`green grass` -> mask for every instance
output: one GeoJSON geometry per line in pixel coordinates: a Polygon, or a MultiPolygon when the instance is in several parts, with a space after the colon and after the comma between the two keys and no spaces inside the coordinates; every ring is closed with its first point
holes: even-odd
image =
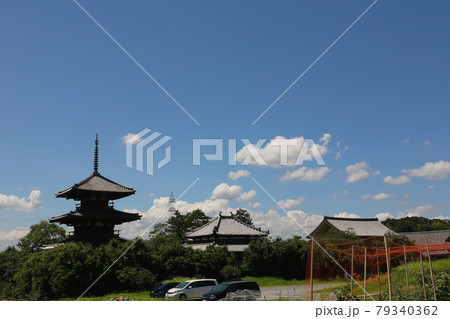
{"type": "MultiPolygon", "coordinates": [[[[272,277],[254,277],[249,276],[242,278],[242,280],[249,281],[256,281],[260,287],[267,287],[288,286],[295,286],[309,284],[309,282],[305,280],[287,280],[282,278],[272,277]]],[[[343,281],[340,279],[324,280],[316,279],[314,281],[315,284],[337,283],[341,283],[343,281]]]]}
{"type": "MultiPolygon", "coordinates": [[[[153,298],[149,296],[149,291],[142,291],[140,292],[126,292],[114,293],[101,296],[84,297],[79,300],[84,301],[106,301],[112,298],[117,298],[120,296],[125,296],[136,301],[161,301],[166,299],[160,298],[153,298]]],[[[308,284],[305,280],[288,280],[280,278],[274,277],[252,277],[248,276],[241,279],[243,280],[256,281],[260,287],[292,286],[296,286],[308,284]]],[[[174,282],[172,281],[181,282],[195,278],[183,277],[176,277],[169,280],[165,280],[164,282],[174,282]]],[[[331,283],[339,283],[343,281],[336,279],[334,280],[315,280],[314,283],[316,284],[331,283]]],[[[73,301],[77,298],[64,298],[66,299],[61,299],[61,301],[73,301]]]]}
{"type": "MultiPolygon", "coordinates": [[[[125,297],[125,296],[136,301],[161,301],[165,299],[161,298],[153,298],[149,296],[149,291],[143,291],[139,292],[128,292],[114,293],[101,296],[97,296],[85,297],[81,298],[80,301],[106,301],[110,299],[111,298],[117,298],[121,296],[125,297]]],[[[76,300],[76,298],[72,299],[68,298],[66,299],[61,299],[61,301],[72,301],[76,300]]]]}
{"type": "MultiPolygon", "coordinates": [[[[406,290],[406,277],[404,265],[399,265],[392,270],[391,275],[391,279],[393,290],[406,290]]],[[[413,278],[419,278],[421,270],[420,269],[420,262],[408,262],[408,273],[410,280],[410,289],[412,294],[414,289],[421,290],[421,283],[414,283],[413,278]]],[[[450,259],[442,259],[433,261],[432,260],[433,272],[446,272],[450,274],[450,259]]],[[[373,295],[378,294],[379,291],[378,282],[375,277],[371,277],[368,281],[366,289],[368,293],[373,295]]],[[[380,277],[382,294],[388,292],[388,281],[387,274],[382,274],[380,277]]],[[[358,284],[354,283],[354,295],[362,296],[363,292],[362,288],[358,288],[358,284]]],[[[332,287],[321,290],[321,292],[332,292],[338,289],[345,287],[346,285],[336,287],[332,287]]],[[[429,264],[425,260],[423,264],[425,276],[429,276],[429,264]]],[[[378,296],[374,296],[374,300],[378,300],[378,296]]],[[[369,296],[368,299],[372,299],[369,296]]]]}

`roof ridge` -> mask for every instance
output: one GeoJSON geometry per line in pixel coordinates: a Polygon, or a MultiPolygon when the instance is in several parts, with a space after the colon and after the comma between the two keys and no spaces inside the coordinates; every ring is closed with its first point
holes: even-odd
{"type": "Polygon", "coordinates": [[[191,231],[186,233],[186,235],[189,235],[202,229],[211,224],[219,218],[219,216],[217,217],[205,224],[191,231]]]}
{"type": "Polygon", "coordinates": [[[256,228],[255,226],[247,224],[235,218],[233,214],[229,215],[231,216],[226,216],[231,218],[233,219],[239,223],[252,229],[255,230],[265,233],[269,234],[269,231],[264,231],[260,229],[262,228],[256,228]]]}
{"type": "Polygon", "coordinates": [[[338,217],[324,216],[324,221],[325,219],[338,220],[343,220],[360,221],[379,221],[378,218],[356,218],[342,217],[338,217]]]}

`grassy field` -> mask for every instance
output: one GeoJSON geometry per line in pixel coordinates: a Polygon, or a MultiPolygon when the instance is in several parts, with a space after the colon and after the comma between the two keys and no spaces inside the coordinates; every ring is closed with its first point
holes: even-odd
{"type": "MultiPolygon", "coordinates": [[[[84,297],[79,300],[84,301],[106,301],[112,298],[117,298],[120,296],[125,296],[136,301],[161,301],[165,299],[161,298],[153,298],[149,296],[149,291],[143,291],[139,292],[124,292],[108,294],[108,295],[88,297],[84,297]]],[[[245,277],[241,280],[252,281],[256,281],[261,288],[266,287],[289,286],[295,286],[304,285],[307,283],[303,280],[286,280],[281,278],[273,277],[245,277]]],[[[194,278],[182,277],[176,277],[169,280],[163,282],[181,282],[194,278]]],[[[328,283],[339,283],[342,281],[336,280],[329,281],[319,280],[315,280],[315,284],[328,283]]],[[[72,301],[77,299],[60,299],[63,301],[72,301]]]]}
{"type": "MultiPolygon", "coordinates": [[[[406,290],[406,278],[404,265],[400,265],[392,270],[391,275],[392,286],[394,291],[406,290]]],[[[420,276],[420,262],[410,262],[408,265],[408,273],[410,280],[410,287],[411,293],[415,290],[420,290],[421,292],[422,287],[418,285],[414,286],[412,278],[420,276]]],[[[432,262],[433,270],[435,272],[446,272],[450,274],[450,259],[440,259],[432,262]]],[[[377,296],[373,299],[378,300],[378,294],[379,290],[378,281],[376,277],[372,277],[367,280],[367,285],[366,289],[369,294],[377,296]]],[[[380,277],[381,286],[381,290],[385,295],[388,290],[388,281],[387,274],[382,274],[380,277]]],[[[358,288],[358,284],[354,283],[354,288],[353,295],[362,296],[363,292],[362,288],[358,288]]],[[[342,285],[342,286],[324,289],[320,292],[331,292],[337,289],[342,289],[347,285],[342,285]]],[[[424,270],[425,276],[429,276],[429,263],[424,261],[424,270]]]]}

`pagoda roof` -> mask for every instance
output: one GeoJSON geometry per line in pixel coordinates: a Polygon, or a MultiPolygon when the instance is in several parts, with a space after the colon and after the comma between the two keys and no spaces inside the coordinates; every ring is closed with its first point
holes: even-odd
{"type": "Polygon", "coordinates": [[[382,237],[387,233],[392,231],[381,223],[377,218],[345,218],[324,216],[324,218],[317,228],[311,232],[310,236],[314,237],[324,235],[331,229],[335,229],[344,232],[348,231],[353,233],[359,237],[382,237]]]}
{"type": "Polygon", "coordinates": [[[137,213],[129,213],[121,211],[116,210],[110,207],[110,208],[104,210],[88,209],[78,209],[62,215],[53,217],[49,220],[50,222],[71,225],[78,224],[81,222],[94,221],[92,222],[101,221],[109,221],[115,224],[121,224],[125,222],[130,222],[135,220],[139,220],[142,216],[137,213]]]}
{"type": "Polygon", "coordinates": [[[267,231],[263,231],[259,228],[253,227],[235,219],[233,215],[224,215],[223,216],[221,212],[218,217],[206,224],[186,234],[186,237],[191,239],[201,237],[205,237],[217,235],[232,236],[266,236],[270,233],[267,231]]]}
{"type": "Polygon", "coordinates": [[[107,199],[113,200],[129,196],[137,192],[132,188],[121,185],[104,177],[98,173],[94,172],[87,178],[71,187],[57,193],[55,197],[62,198],[72,199],[79,200],[89,198],[94,194],[99,195],[103,195],[107,199]]]}

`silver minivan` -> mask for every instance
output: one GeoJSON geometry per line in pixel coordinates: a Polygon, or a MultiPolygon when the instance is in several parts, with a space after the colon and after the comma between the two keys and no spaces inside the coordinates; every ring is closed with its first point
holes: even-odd
{"type": "Polygon", "coordinates": [[[170,289],[165,296],[166,299],[170,299],[191,300],[202,299],[202,295],[207,292],[211,289],[218,284],[217,279],[198,279],[196,280],[189,280],[181,283],[175,287],[170,289]]]}

